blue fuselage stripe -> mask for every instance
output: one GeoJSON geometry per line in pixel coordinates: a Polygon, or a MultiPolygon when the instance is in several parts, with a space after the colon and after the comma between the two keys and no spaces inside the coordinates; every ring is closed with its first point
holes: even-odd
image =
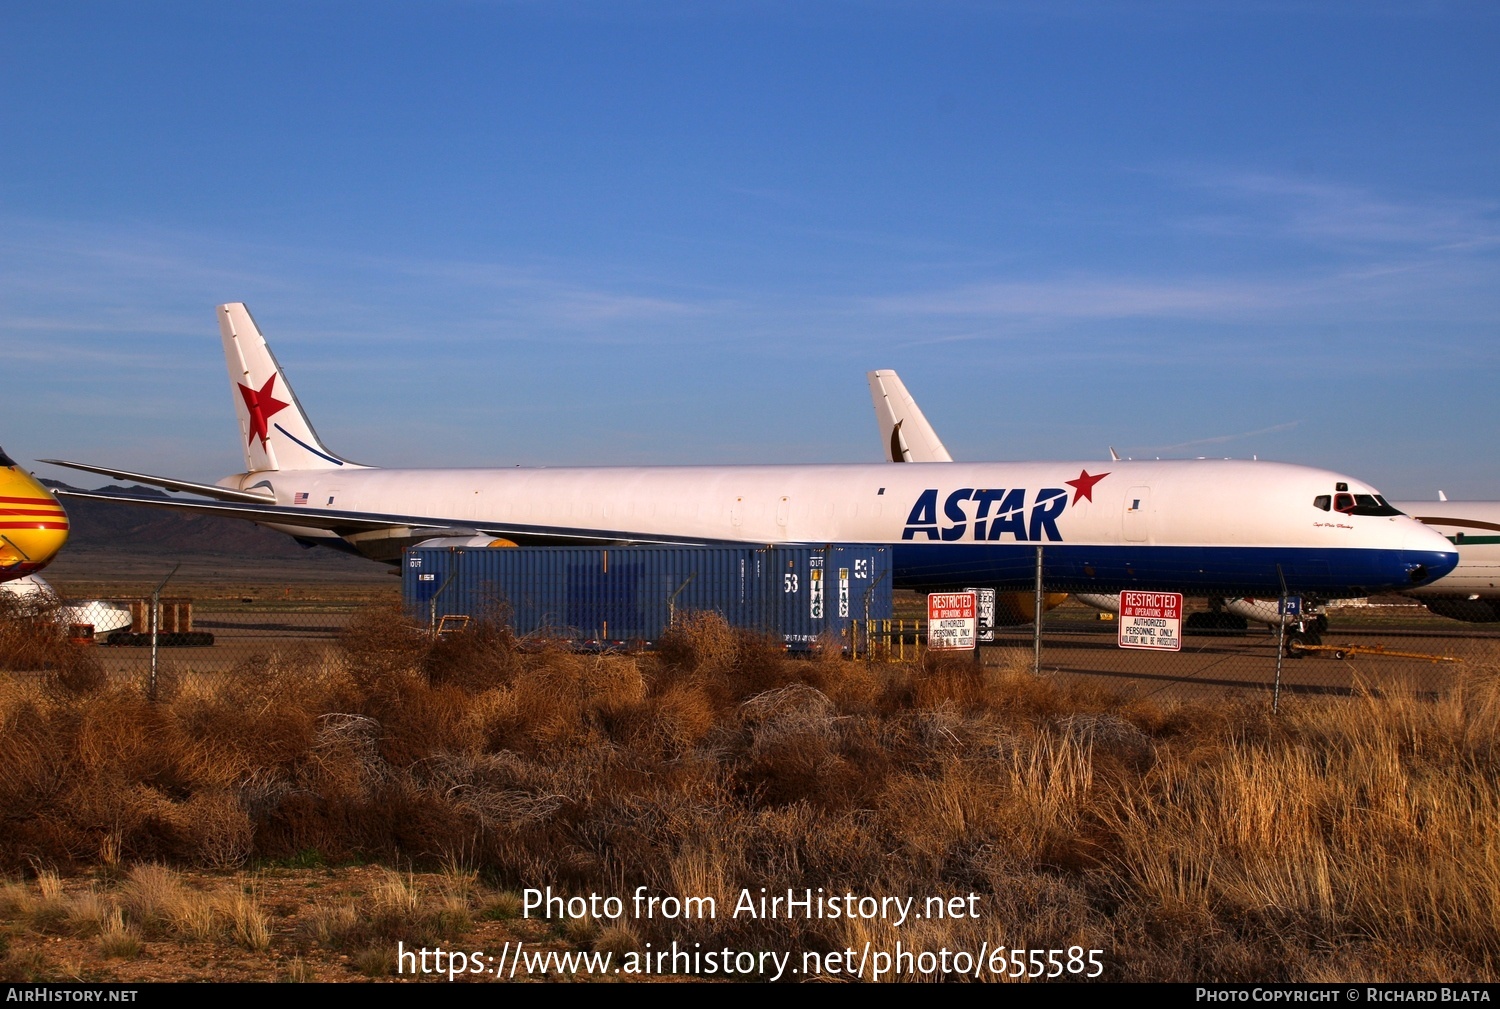
{"type": "MultiPolygon", "coordinates": [[[[1290,592],[1334,592],[1357,595],[1405,589],[1440,577],[1453,569],[1457,555],[1439,552],[1336,548],[1106,546],[1050,543],[1043,547],[1044,584],[1049,590],[1096,591],[1142,588],[1176,591],[1277,594],[1283,582],[1290,592]],[[1411,572],[1425,570],[1426,577],[1413,582],[1411,572]]],[[[894,576],[896,586],[931,591],[975,585],[1019,589],[1034,587],[1037,547],[1027,544],[1003,545],[952,544],[912,545],[895,545],[894,576]]]]}

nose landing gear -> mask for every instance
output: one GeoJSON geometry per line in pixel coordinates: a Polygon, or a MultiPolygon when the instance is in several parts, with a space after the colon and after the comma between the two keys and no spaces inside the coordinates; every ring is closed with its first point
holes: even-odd
{"type": "Polygon", "coordinates": [[[1286,632],[1286,650],[1290,657],[1300,658],[1305,656],[1309,650],[1322,644],[1321,630],[1326,628],[1326,617],[1320,615],[1316,620],[1306,620],[1294,625],[1289,625],[1286,632]],[[1318,625],[1318,621],[1322,621],[1322,629],[1318,625]]]}

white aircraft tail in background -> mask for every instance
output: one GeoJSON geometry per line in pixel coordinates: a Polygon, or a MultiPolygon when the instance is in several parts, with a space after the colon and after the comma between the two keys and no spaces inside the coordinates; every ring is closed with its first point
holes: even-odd
{"type": "Polygon", "coordinates": [[[868,373],[871,394],[887,459],[892,462],[951,462],[953,459],[894,370],[877,370],[868,373]]]}

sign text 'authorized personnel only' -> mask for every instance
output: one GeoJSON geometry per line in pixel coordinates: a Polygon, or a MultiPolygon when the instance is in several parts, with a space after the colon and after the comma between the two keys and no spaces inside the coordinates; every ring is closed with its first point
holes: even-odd
{"type": "Polygon", "coordinates": [[[949,650],[972,649],[976,648],[977,612],[975,592],[929,593],[928,598],[928,622],[927,645],[930,650],[949,650]]]}
{"type": "Polygon", "coordinates": [[[1169,650],[1178,651],[1182,645],[1181,632],[1183,597],[1180,593],[1126,591],[1120,593],[1120,608],[1118,630],[1118,645],[1123,648],[1169,650]]]}

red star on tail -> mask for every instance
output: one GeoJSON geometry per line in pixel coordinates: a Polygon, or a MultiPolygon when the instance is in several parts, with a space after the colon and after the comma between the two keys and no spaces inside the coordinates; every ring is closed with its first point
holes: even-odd
{"type": "Polygon", "coordinates": [[[247,445],[258,436],[264,449],[268,436],[268,422],[269,418],[290,404],[273,398],[272,391],[276,377],[274,372],[258,393],[241,383],[238,387],[247,407],[250,419],[250,428],[247,445]]]}
{"type": "Polygon", "coordinates": [[[1105,473],[1094,476],[1090,476],[1085,468],[1078,479],[1065,481],[1066,484],[1075,488],[1072,504],[1076,505],[1080,498],[1092,501],[1092,491],[1095,484],[1110,474],[1105,473]]]}

